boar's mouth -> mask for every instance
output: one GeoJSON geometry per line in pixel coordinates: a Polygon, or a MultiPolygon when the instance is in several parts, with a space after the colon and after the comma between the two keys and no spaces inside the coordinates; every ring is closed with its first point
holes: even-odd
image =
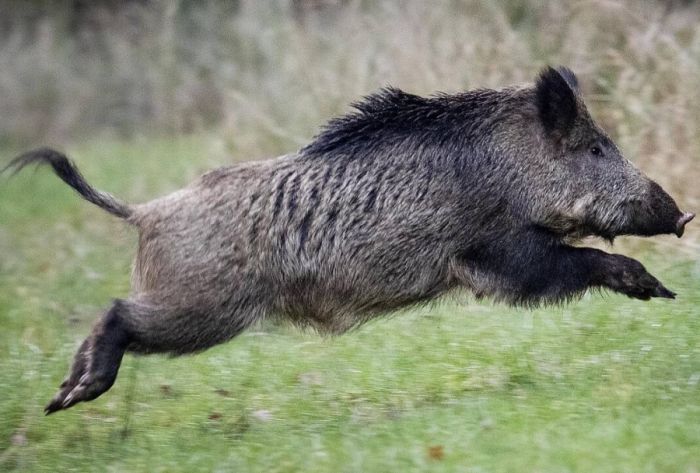
{"type": "Polygon", "coordinates": [[[634,202],[620,208],[621,214],[627,217],[622,219],[625,223],[621,225],[611,222],[601,225],[601,223],[588,218],[578,221],[569,218],[568,225],[560,221],[556,226],[548,227],[547,230],[570,242],[575,242],[584,238],[592,236],[599,237],[612,243],[617,236],[629,235],[646,237],[664,234],[674,234],[680,239],[683,235],[687,224],[694,219],[695,214],[691,212],[682,212],[678,211],[676,215],[665,217],[645,212],[639,202],[634,202]]]}

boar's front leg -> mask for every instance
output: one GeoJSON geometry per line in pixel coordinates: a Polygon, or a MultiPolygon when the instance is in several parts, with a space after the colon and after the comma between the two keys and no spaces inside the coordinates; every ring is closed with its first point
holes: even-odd
{"type": "Polygon", "coordinates": [[[641,263],[631,258],[617,254],[608,254],[599,250],[587,249],[589,255],[591,271],[590,285],[605,287],[637,299],[647,300],[653,297],[670,298],[675,298],[675,293],[669,290],[653,276],[649,274],[641,263]]]}
{"type": "Polygon", "coordinates": [[[648,273],[642,264],[631,258],[617,254],[610,254],[593,248],[578,248],[566,246],[552,247],[539,261],[528,265],[527,269],[514,270],[514,274],[520,274],[522,297],[527,300],[533,296],[554,301],[570,296],[592,287],[603,287],[636,299],[647,300],[653,297],[674,298],[675,294],[666,288],[655,277],[648,273]]]}
{"type": "Polygon", "coordinates": [[[622,255],[606,253],[597,249],[576,247],[539,241],[534,238],[525,238],[516,245],[516,251],[495,247],[489,252],[479,253],[477,258],[463,258],[455,264],[454,277],[473,290],[477,296],[491,296],[515,305],[532,305],[561,302],[576,297],[590,288],[607,288],[634,298],[645,300],[655,297],[674,298],[675,294],[667,289],[637,261],[622,255]]]}

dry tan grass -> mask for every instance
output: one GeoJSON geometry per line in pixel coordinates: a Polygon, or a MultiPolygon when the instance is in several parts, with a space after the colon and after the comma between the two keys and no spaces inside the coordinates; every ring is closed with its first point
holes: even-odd
{"type": "Polygon", "coordinates": [[[569,2],[527,0],[499,2],[456,1],[324,1],[332,7],[298,20],[288,2],[239,1],[239,8],[222,7],[220,2],[203,2],[192,8],[192,2],[158,1],[92,15],[90,27],[70,34],[68,15],[52,12],[31,22],[17,21],[3,33],[0,60],[0,137],[28,143],[77,141],[97,131],[112,130],[127,134],[178,133],[209,129],[222,139],[218,149],[243,160],[286,152],[306,142],[326,119],[347,109],[347,103],[383,85],[392,84],[420,94],[529,82],[543,64],[567,64],[579,74],[595,115],[617,139],[625,153],[680,198],[684,207],[700,209],[700,8],[680,2],[620,1],[588,0],[569,2]]]}

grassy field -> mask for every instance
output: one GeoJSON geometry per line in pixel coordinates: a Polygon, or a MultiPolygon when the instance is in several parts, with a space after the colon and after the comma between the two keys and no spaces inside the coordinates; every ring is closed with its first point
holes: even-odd
{"type": "MultiPolygon", "coordinates": [[[[262,326],[204,354],[176,359],[126,356],[116,386],[101,398],[47,418],[41,411],[67,372],[73,352],[110,299],[127,295],[135,239],[132,229],[81,200],[47,170],[25,171],[9,181],[0,175],[0,471],[138,471],[369,472],[438,471],[483,472],[700,472],[700,226],[693,221],[684,238],[624,239],[615,248],[639,259],[679,296],[675,301],[638,302],[610,294],[592,294],[569,306],[528,311],[477,303],[466,297],[375,322],[340,338],[326,339],[285,326],[262,326]]],[[[328,9],[302,17],[291,14],[291,1],[144,1],[113,9],[97,7],[79,23],[65,6],[91,2],[0,2],[0,166],[22,148],[47,142],[69,151],[92,184],[136,203],[178,188],[206,169],[234,160],[275,156],[303,145],[326,119],[347,109],[347,103],[388,83],[418,94],[530,82],[544,64],[567,64],[579,74],[589,108],[631,160],[669,189],[684,210],[700,210],[700,8],[697,3],[636,0],[510,0],[502,2],[463,0],[327,1],[328,9]],[[161,134],[188,138],[141,138],[161,134]]]]}
{"type": "MultiPolygon", "coordinates": [[[[136,471],[385,472],[389,471],[548,472],[696,472],[700,470],[700,260],[696,250],[668,236],[632,250],[653,273],[679,294],[677,301],[640,302],[609,294],[592,294],[569,306],[531,311],[453,300],[372,323],[345,336],[328,340],[284,326],[259,326],[230,343],[199,355],[175,359],[127,356],[115,387],[96,401],[45,418],[42,409],[65,374],[74,350],[109,299],[126,295],[135,235],[119,222],[81,200],[46,169],[0,182],[0,471],[136,471]]],[[[89,144],[69,149],[92,184],[130,200],[141,201],[182,185],[205,168],[226,162],[215,140],[195,138],[89,144]]]]}

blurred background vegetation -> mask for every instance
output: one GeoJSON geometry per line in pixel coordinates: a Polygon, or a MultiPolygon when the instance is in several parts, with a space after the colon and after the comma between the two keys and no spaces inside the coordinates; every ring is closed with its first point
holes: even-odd
{"type": "MultiPolygon", "coordinates": [[[[638,259],[680,296],[676,301],[635,302],[616,295],[592,294],[569,306],[527,311],[460,300],[374,323],[338,339],[324,339],[286,327],[261,327],[204,354],[175,360],[126,357],[116,386],[101,399],[45,419],[40,412],[65,373],[74,350],[109,299],[127,295],[135,235],[121,223],[77,198],[67,186],[45,170],[0,182],[0,471],[611,471],[698,473],[700,462],[700,232],[691,223],[684,238],[624,239],[615,245],[638,259]]],[[[95,186],[137,203],[180,187],[210,167],[290,153],[309,141],[326,120],[348,110],[348,104],[388,83],[419,95],[530,82],[544,64],[566,64],[579,75],[589,107],[627,156],[674,195],[684,209],[700,211],[700,5],[693,1],[535,0],[478,1],[468,0],[170,0],[0,0],[0,164],[28,147],[51,144],[68,152],[95,186]]]]}
{"type": "Polygon", "coordinates": [[[288,152],[307,142],[328,118],[344,111],[348,103],[388,83],[421,94],[529,82],[544,64],[566,64],[580,75],[595,115],[618,140],[627,155],[653,174],[674,192],[686,193],[687,205],[697,208],[700,201],[699,177],[700,131],[700,9],[694,1],[589,1],[517,0],[482,2],[469,0],[417,1],[319,0],[201,0],[96,0],[22,1],[2,0],[0,12],[0,142],[25,146],[47,143],[62,145],[103,134],[125,137],[140,135],[180,135],[215,130],[221,153],[242,160],[288,152]]]}

